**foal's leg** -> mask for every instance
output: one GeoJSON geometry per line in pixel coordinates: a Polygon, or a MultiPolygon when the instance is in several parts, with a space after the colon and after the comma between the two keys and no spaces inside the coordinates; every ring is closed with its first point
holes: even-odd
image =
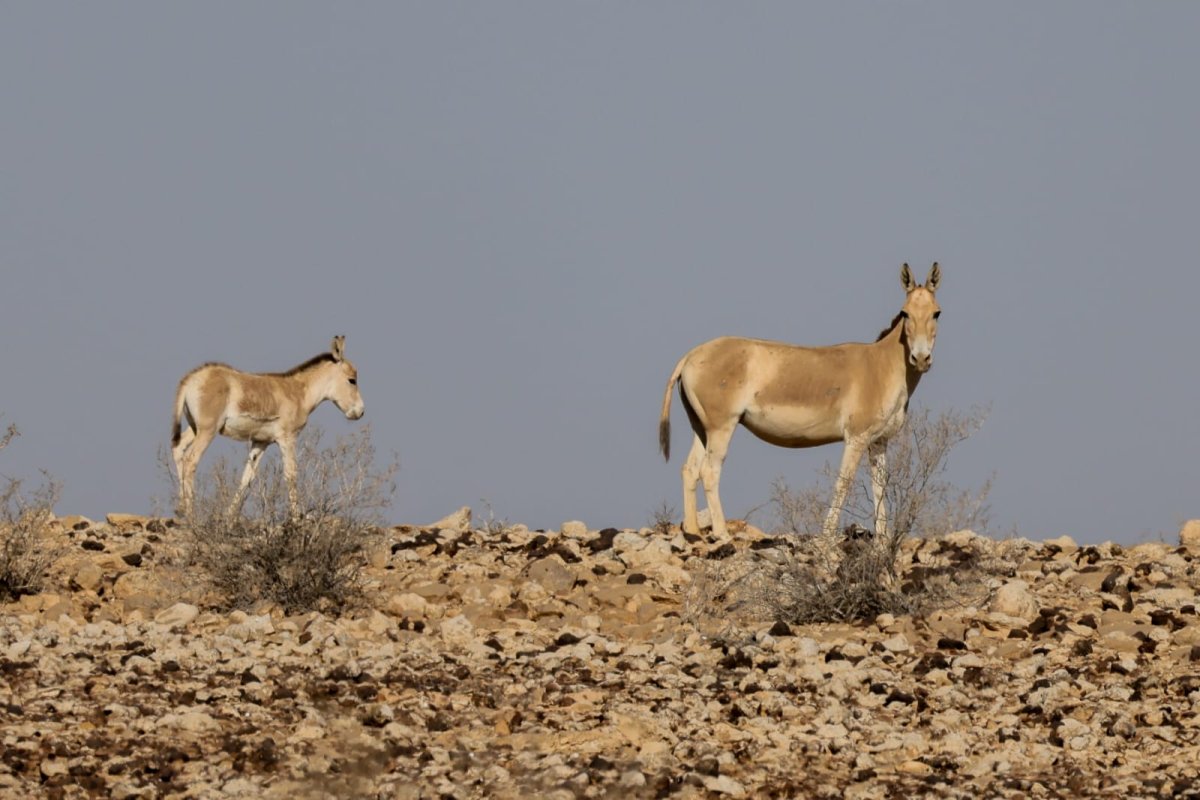
{"type": "Polygon", "coordinates": [[[229,508],[229,513],[233,514],[239,512],[244,501],[247,488],[254,477],[260,460],[270,442],[252,442],[239,487],[229,508]]]}
{"type": "Polygon", "coordinates": [[[886,453],[887,441],[882,439],[872,442],[868,447],[868,455],[870,463],[872,488],[875,516],[875,535],[880,544],[887,538],[888,521],[884,495],[887,482],[886,453]]]}
{"type": "Polygon", "coordinates": [[[185,421],[182,426],[178,443],[172,447],[172,457],[174,462],[178,484],[178,498],[176,510],[180,515],[185,514],[186,497],[185,484],[183,479],[184,469],[184,457],[195,438],[195,432],[189,423],[185,421]]]}
{"type": "Polygon", "coordinates": [[[683,484],[683,515],[682,530],[687,533],[699,534],[696,491],[701,472],[701,466],[705,457],[705,449],[700,437],[696,435],[691,449],[681,469],[683,484]]]}
{"type": "Polygon", "coordinates": [[[864,452],[866,445],[864,440],[857,438],[846,439],[845,447],[838,476],[835,484],[832,502],[822,530],[823,537],[830,543],[838,525],[845,499],[864,452]]]}
{"type": "Polygon", "coordinates": [[[725,517],[719,496],[719,486],[721,470],[737,422],[735,419],[733,424],[717,430],[708,431],[706,453],[700,470],[705,492],[706,500],[711,516],[713,537],[722,540],[728,536],[725,517]]]}
{"type": "Polygon", "coordinates": [[[182,455],[180,475],[182,514],[189,514],[192,510],[195,474],[199,460],[216,435],[216,428],[210,429],[198,429],[190,446],[182,455]]]}

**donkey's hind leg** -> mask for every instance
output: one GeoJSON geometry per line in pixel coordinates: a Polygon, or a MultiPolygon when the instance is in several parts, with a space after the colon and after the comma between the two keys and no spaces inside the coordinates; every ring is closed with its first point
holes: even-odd
{"type": "Polygon", "coordinates": [[[682,528],[685,533],[698,534],[699,530],[696,489],[700,478],[701,466],[705,457],[705,449],[700,437],[696,435],[691,449],[681,469],[683,485],[683,517],[682,528]]]}
{"type": "Polygon", "coordinates": [[[728,536],[725,517],[719,495],[719,487],[721,471],[728,449],[729,444],[737,424],[735,419],[732,424],[716,430],[708,431],[705,455],[700,472],[704,487],[707,504],[711,517],[713,538],[724,539],[728,536]]]}

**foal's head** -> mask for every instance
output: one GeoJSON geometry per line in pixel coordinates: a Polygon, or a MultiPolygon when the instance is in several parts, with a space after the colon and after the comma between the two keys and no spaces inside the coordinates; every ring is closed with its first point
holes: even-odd
{"type": "Polygon", "coordinates": [[[932,354],[937,332],[937,320],[941,312],[935,294],[940,281],[940,268],[935,261],[924,285],[919,285],[914,280],[906,262],[901,269],[901,282],[907,294],[905,303],[900,313],[907,345],[909,364],[919,372],[926,372],[932,365],[932,354]]]}
{"type": "Polygon", "coordinates": [[[326,395],[345,415],[348,419],[357,420],[364,415],[364,405],[357,381],[357,371],[354,365],[344,357],[344,336],[334,336],[330,353],[332,360],[326,368],[328,375],[324,378],[327,382],[326,395]]]}

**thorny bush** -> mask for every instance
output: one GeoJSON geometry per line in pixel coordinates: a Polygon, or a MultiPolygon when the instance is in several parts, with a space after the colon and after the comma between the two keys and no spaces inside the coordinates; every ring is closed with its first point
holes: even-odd
{"type": "Polygon", "coordinates": [[[745,563],[722,565],[719,575],[707,575],[693,589],[727,603],[721,614],[736,607],[749,613],[793,623],[869,620],[883,613],[917,614],[960,601],[980,588],[984,569],[975,554],[954,566],[954,570],[928,571],[918,580],[903,575],[899,562],[902,546],[910,536],[935,537],[966,528],[985,533],[988,524],[990,479],[975,491],[958,488],[945,478],[950,451],[981,427],[987,411],[976,408],[967,412],[947,411],[933,417],[926,409],[912,411],[904,428],[890,441],[887,456],[888,480],[885,495],[889,521],[887,535],[881,538],[861,525],[874,523],[875,507],[867,470],[861,470],[848,494],[843,513],[849,524],[832,548],[821,541],[820,534],[837,470],[827,462],[821,485],[794,490],[781,480],[774,482],[771,501],[776,513],[780,546],[753,553],[745,563]]]}
{"type": "Polygon", "coordinates": [[[199,567],[224,607],[248,609],[264,602],[279,604],[288,613],[316,610],[340,610],[361,600],[362,574],[367,549],[381,538],[382,512],[390,505],[398,464],[394,461],[381,469],[376,467],[369,425],[338,439],[332,446],[321,448],[321,431],[311,426],[297,440],[297,510],[292,514],[280,459],[263,460],[240,513],[229,509],[238,485],[240,471],[223,459],[199,479],[194,511],[186,522],[190,535],[190,561],[199,567]]]}
{"type": "MultiPolygon", "coordinates": [[[[53,544],[51,525],[54,519],[53,508],[60,492],[60,485],[46,474],[44,484],[31,491],[26,491],[20,480],[10,478],[0,492],[0,600],[11,600],[41,591],[47,571],[61,550],[53,544]]],[[[0,435],[0,451],[19,435],[15,425],[9,425],[4,433],[0,435]]]]}

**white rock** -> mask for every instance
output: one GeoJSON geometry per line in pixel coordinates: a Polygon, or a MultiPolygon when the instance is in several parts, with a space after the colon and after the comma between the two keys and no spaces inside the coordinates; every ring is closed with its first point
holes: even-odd
{"type": "Polygon", "coordinates": [[[574,520],[565,522],[561,525],[560,531],[563,537],[580,540],[588,538],[589,531],[587,525],[581,521],[574,520]]]}
{"type": "Polygon", "coordinates": [[[199,609],[195,605],[179,602],[159,612],[154,619],[155,623],[170,629],[187,626],[196,619],[199,614],[199,609]]]}
{"type": "Polygon", "coordinates": [[[720,794],[727,795],[733,797],[744,797],[746,793],[744,786],[736,780],[724,775],[719,775],[715,776],[703,776],[703,782],[707,790],[720,794]]]}
{"type": "Polygon", "coordinates": [[[165,727],[170,727],[187,732],[200,733],[215,730],[220,727],[216,719],[204,712],[198,711],[190,711],[179,714],[168,714],[161,718],[160,724],[165,727]]]}
{"type": "Polygon", "coordinates": [[[386,608],[390,613],[399,616],[408,616],[425,617],[428,613],[428,603],[425,598],[417,594],[409,592],[394,596],[387,601],[386,608]]]}
{"type": "Polygon", "coordinates": [[[645,547],[647,543],[647,539],[636,533],[629,531],[621,531],[613,538],[613,551],[619,554],[631,551],[639,550],[645,547]]]}
{"type": "Polygon", "coordinates": [[[475,632],[475,627],[463,614],[445,619],[441,622],[439,634],[448,645],[464,647],[474,640],[475,632]]]}
{"type": "Polygon", "coordinates": [[[437,529],[447,529],[462,532],[470,530],[472,515],[472,509],[468,506],[463,506],[458,510],[426,527],[437,529]]]}
{"type": "Polygon", "coordinates": [[[1004,584],[996,593],[989,606],[991,610],[1027,621],[1031,620],[1038,615],[1038,605],[1036,599],[1029,590],[1029,586],[1024,580],[1011,580],[1004,584]]]}
{"type": "Polygon", "coordinates": [[[1180,545],[1194,551],[1200,551],[1200,519],[1193,519],[1184,523],[1179,534],[1179,541],[1180,545]]]}

